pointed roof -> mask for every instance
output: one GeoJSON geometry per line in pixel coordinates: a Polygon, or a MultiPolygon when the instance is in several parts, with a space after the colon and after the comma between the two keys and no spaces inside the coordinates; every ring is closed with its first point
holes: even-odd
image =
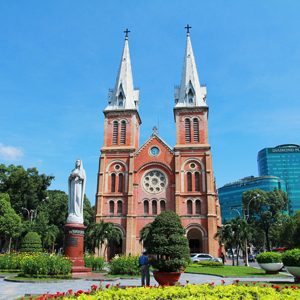
{"type": "Polygon", "coordinates": [[[120,110],[129,109],[138,109],[139,94],[139,90],[134,89],[132,72],[130,54],[129,50],[128,35],[129,30],[126,30],[125,42],[121,60],[119,69],[114,89],[109,91],[109,96],[108,105],[104,110],[115,110],[122,109],[120,110]]]}
{"type": "Polygon", "coordinates": [[[206,100],[206,87],[201,86],[199,81],[197,69],[194,55],[192,47],[190,35],[189,30],[190,27],[188,26],[186,43],[186,47],[183,66],[181,83],[179,87],[175,88],[175,107],[207,107],[206,100]]]}

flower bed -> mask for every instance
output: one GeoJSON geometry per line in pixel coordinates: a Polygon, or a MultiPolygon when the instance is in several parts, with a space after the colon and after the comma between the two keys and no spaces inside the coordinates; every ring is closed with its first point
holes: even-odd
{"type": "Polygon", "coordinates": [[[10,271],[14,270],[20,270],[21,268],[21,262],[22,258],[27,254],[22,254],[12,253],[10,254],[0,254],[0,270],[10,271]]]}
{"type": "Polygon", "coordinates": [[[91,268],[94,271],[102,271],[105,265],[104,259],[102,257],[98,257],[91,255],[85,255],[84,257],[85,267],[91,268]]]}
{"type": "Polygon", "coordinates": [[[116,256],[111,260],[110,265],[110,274],[123,275],[123,274],[130,275],[136,275],[140,274],[140,270],[138,260],[138,256],[116,256]]]}
{"type": "Polygon", "coordinates": [[[267,286],[260,286],[254,283],[250,286],[240,285],[237,280],[236,283],[232,285],[227,285],[215,286],[214,284],[192,285],[168,287],[147,287],[143,288],[139,287],[128,288],[119,288],[119,285],[111,287],[108,283],[105,289],[101,286],[92,285],[88,291],[79,290],[75,291],[70,290],[65,293],[59,292],[55,294],[45,294],[31,299],[40,300],[44,300],[52,298],[59,299],[78,299],[82,300],[97,299],[132,299],[136,300],[145,299],[153,300],[158,299],[162,300],[173,299],[187,299],[191,300],[202,299],[211,300],[222,299],[229,300],[245,299],[250,300],[254,299],[275,300],[295,300],[300,298],[300,289],[296,286],[289,286],[283,287],[275,285],[267,286]]]}

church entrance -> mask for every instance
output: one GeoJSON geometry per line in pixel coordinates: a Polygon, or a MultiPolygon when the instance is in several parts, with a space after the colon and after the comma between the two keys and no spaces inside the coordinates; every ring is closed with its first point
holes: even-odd
{"type": "Polygon", "coordinates": [[[192,228],[187,231],[187,236],[189,243],[190,253],[202,253],[203,251],[203,242],[202,233],[200,229],[196,228],[192,228]]]}
{"type": "Polygon", "coordinates": [[[122,252],[123,241],[122,238],[118,244],[116,241],[114,241],[109,243],[108,252],[108,259],[111,260],[114,256],[119,255],[120,255],[124,252],[122,252]]]}

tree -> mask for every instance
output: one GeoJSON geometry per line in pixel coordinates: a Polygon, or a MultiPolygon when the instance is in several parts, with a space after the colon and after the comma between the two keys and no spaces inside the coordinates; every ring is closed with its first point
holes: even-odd
{"type": "Polygon", "coordinates": [[[270,237],[270,233],[272,228],[278,221],[281,217],[284,212],[287,208],[288,201],[286,193],[279,190],[276,190],[268,192],[259,189],[255,189],[243,193],[243,206],[248,218],[249,222],[252,226],[256,226],[263,230],[265,235],[267,251],[271,251],[270,237]]]}
{"type": "Polygon", "coordinates": [[[289,248],[300,248],[300,211],[297,211],[294,215],[290,217],[286,216],[286,221],[281,225],[279,233],[280,245],[289,248]]]}
{"type": "MultiPolygon", "coordinates": [[[[121,232],[115,227],[113,223],[100,221],[102,222],[99,223],[95,223],[91,226],[89,228],[87,232],[87,238],[90,239],[93,251],[95,251],[95,248],[98,248],[98,257],[100,253],[100,251],[105,243],[106,243],[106,245],[111,242],[120,242],[121,238],[121,232]]],[[[104,250],[106,250],[107,246],[106,246],[104,250]]]]}
{"type": "Polygon", "coordinates": [[[152,263],[153,266],[160,271],[164,272],[177,272],[186,267],[189,257],[190,251],[187,238],[185,235],[185,230],[182,225],[179,216],[174,212],[170,211],[166,211],[157,216],[150,226],[149,232],[144,242],[144,246],[150,254],[156,255],[156,259],[152,263]]]}
{"type": "Polygon", "coordinates": [[[4,244],[8,244],[8,252],[10,252],[12,243],[12,240],[20,235],[21,231],[21,219],[19,215],[18,216],[12,207],[11,207],[9,195],[8,194],[0,193],[0,232],[1,238],[2,236],[4,240],[4,244]]]}
{"type": "Polygon", "coordinates": [[[27,208],[29,210],[35,210],[38,205],[47,197],[47,188],[50,186],[51,182],[54,178],[53,176],[48,176],[44,174],[39,174],[37,168],[29,168],[26,170],[21,166],[15,166],[13,165],[7,166],[1,163],[0,168],[0,192],[9,194],[12,207],[13,207],[17,214],[24,214],[22,207],[27,208]]]}

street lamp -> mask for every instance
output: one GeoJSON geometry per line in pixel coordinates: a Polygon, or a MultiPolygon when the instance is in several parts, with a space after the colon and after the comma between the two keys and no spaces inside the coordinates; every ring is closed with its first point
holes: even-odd
{"type": "Polygon", "coordinates": [[[21,209],[26,211],[28,216],[28,220],[30,220],[32,222],[34,214],[35,211],[31,209],[31,210],[26,209],[28,208],[22,207],[21,209]]]}

